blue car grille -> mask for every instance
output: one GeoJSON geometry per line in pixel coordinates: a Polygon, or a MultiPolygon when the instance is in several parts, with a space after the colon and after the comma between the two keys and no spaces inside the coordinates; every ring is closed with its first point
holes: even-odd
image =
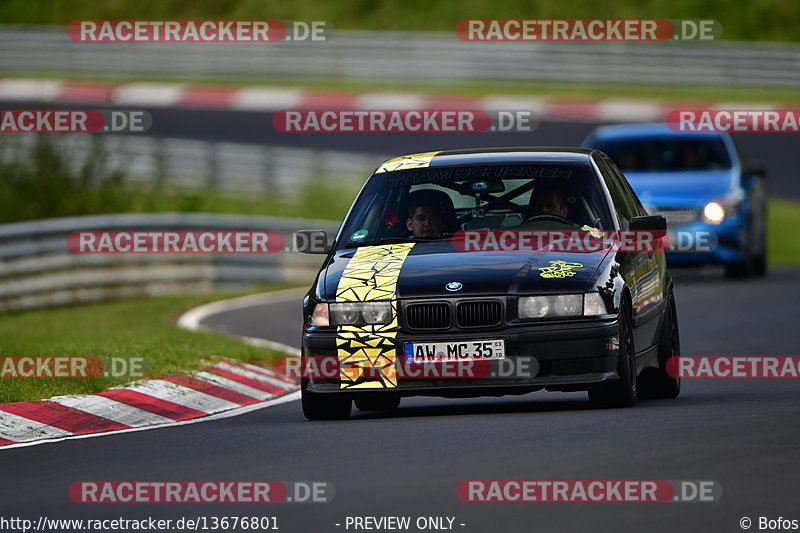
{"type": "Polygon", "coordinates": [[[654,210],[651,214],[664,216],[667,222],[668,226],[685,226],[694,223],[698,218],[698,211],[694,209],[678,208],[662,208],[654,210]]]}

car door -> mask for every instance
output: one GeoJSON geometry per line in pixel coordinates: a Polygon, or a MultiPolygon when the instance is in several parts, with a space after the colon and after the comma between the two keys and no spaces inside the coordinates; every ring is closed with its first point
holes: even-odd
{"type": "MultiPolygon", "coordinates": [[[[638,300],[634,304],[634,323],[637,328],[637,350],[643,350],[656,345],[661,315],[665,304],[664,297],[666,293],[666,264],[663,252],[636,252],[640,259],[637,263],[637,282],[638,300]]],[[[626,201],[627,208],[632,216],[644,216],[648,214],[628,182],[610,158],[603,156],[604,162],[621,188],[626,201]]]]}
{"type": "MultiPolygon", "coordinates": [[[[622,266],[621,270],[631,293],[634,330],[634,339],[637,353],[642,353],[652,346],[658,323],[654,318],[659,314],[653,311],[653,297],[659,284],[659,277],[657,273],[656,262],[652,253],[631,251],[618,253],[618,260],[622,266]]],[[[620,224],[620,230],[628,232],[631,217],[640,215],[635,196],[622,175],[610,159],[603,154],[596,161],[610,192],[620,224]]]]}

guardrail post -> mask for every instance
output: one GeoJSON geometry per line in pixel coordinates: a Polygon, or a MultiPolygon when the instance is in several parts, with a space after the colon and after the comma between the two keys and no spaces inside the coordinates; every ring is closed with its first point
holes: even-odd
{"type": "Polygon", "coordinates": [[[274,189],[274,185],[276,181],[276,165],[275,156],[276,158],[275,150],[271,147],[265,147],[261,152],[262,180],[263,188],[265,192],[270,192],[274,189]]]}
{"type": "Polygon", "coordinates": [[[208,174],[208,185],[210,188],[217,189],[220,183],[220,179],[219,156],[217,148],[217,143],[213,142],[208,142],[206,153],[207,154],[208,174]]]}

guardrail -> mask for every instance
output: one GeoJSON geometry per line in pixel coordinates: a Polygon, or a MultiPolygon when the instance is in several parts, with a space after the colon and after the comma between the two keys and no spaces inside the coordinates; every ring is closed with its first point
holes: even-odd
{"type": "Polygon", "coordinates": [[[698,85],[800,86],[800,44],[717,41],[711,42],[601,43],[509,42],[475,43],[459,41],[455,33],[384,32],[380,31],[335,31],[327,42],[288,42],[257,44],[235,43],[76,43],[68,39],[65,27],[0,25],[0,71],[64,71],[79,73],[119,75],[168,74],[208,78],[247,77],[264,79],[273,76],[305,76],[387,81],[518,80],[591,82],[619,82],[698,85]]]}
{"type": "Polygon", "coordinates": [[[77,254],[68,251],[66,242],[68,234],[74,231],[111,231],[120,230],[153,231],[210,230],[279,231],[290,244],[293,232],[299,229],[323,229],[333,234],[337,229],[336,224],[327,221],[232,215],[175,213],[171,214],[122,214],[59,218],[0,225],[0,312],[67,304],[184,292],[204,292],[220,286],[253,284],[271,282],[312,282],[323,256],[284,252],[261,254],[77,254]]]}
{"type": "MultiPolygon", "coordinates": [[[[102,166],[107,175],[116,170],[123,171],[126,177],[141,183],[164,182],[172,187],[193,188],[208,186],[226,191],[278,195],[292,195],[314,179],[323,179],[328,183],[336,183],[356,190],[378,165],[390,156],[301,148],[276,147],[263,145],[128,135],[104,135],[101,139],[96,136],[84,134],[59,134],[54,144],[62,151],[70,155],[69,162],[79,168],[89,159],[96,156],[96,142],[102,145],[102,159],[93,162],[102,166]]],[[[19,133],[2,139],[0,146],[0,160],[8,161],[21,156],[23,161],[37,140],[37,133],[19,133]]]]}

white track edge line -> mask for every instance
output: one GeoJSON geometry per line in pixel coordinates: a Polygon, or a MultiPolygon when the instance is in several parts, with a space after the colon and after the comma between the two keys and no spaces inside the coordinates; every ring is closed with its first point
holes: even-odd
{"type": "Polygon", "coordinates": [[[0,453],[8,449],[27,447],[44,444],[48,444],[71,440],[84,439],[98,437],[105,437],[128,433],[143,431],[147,431],[180,426],[228,418],[254,411],[298,400],[300,397],[300,391],[298,390],[275,399],[233,409],[226,411],[188,420],[178,421],[172,423],[155,425],[81,435],[76,435],[52,439],[47,439],[24,443],[20,443],[12,444],[0,447],[0,453]]]}
{"type": "Polygon", "coordinates": [[[210,316],[226,311],[241,309],[258,305],[264,303],[283,301],[287,301],[306,292],[305,288],[293,288],[283,290],[254,294],[211,302],[191,309],[180,315],[177,321],[179,327],[190,330],[198,330],[202,328],[200,322],[210,316]]]}
{"type": "MultiPolygon", "coordinates": [[[[254,294],[209,303],[190,309],[179,316],[177,323],[179,327],[192,331],[208,330],[211,329],[201,325],[202,321],[210,316],[228,311],[237,310],[273,302],[288,301],[302,295],[306,292],[306,288],[292,288],[278,291],[254,294]]],[[[291,346],[264,338],[245,336],[236,336],[246,343],[253,346],[270,348],[278,351],[282,351],[294,356],[300,356],[300,350],[291,346]]]]}

